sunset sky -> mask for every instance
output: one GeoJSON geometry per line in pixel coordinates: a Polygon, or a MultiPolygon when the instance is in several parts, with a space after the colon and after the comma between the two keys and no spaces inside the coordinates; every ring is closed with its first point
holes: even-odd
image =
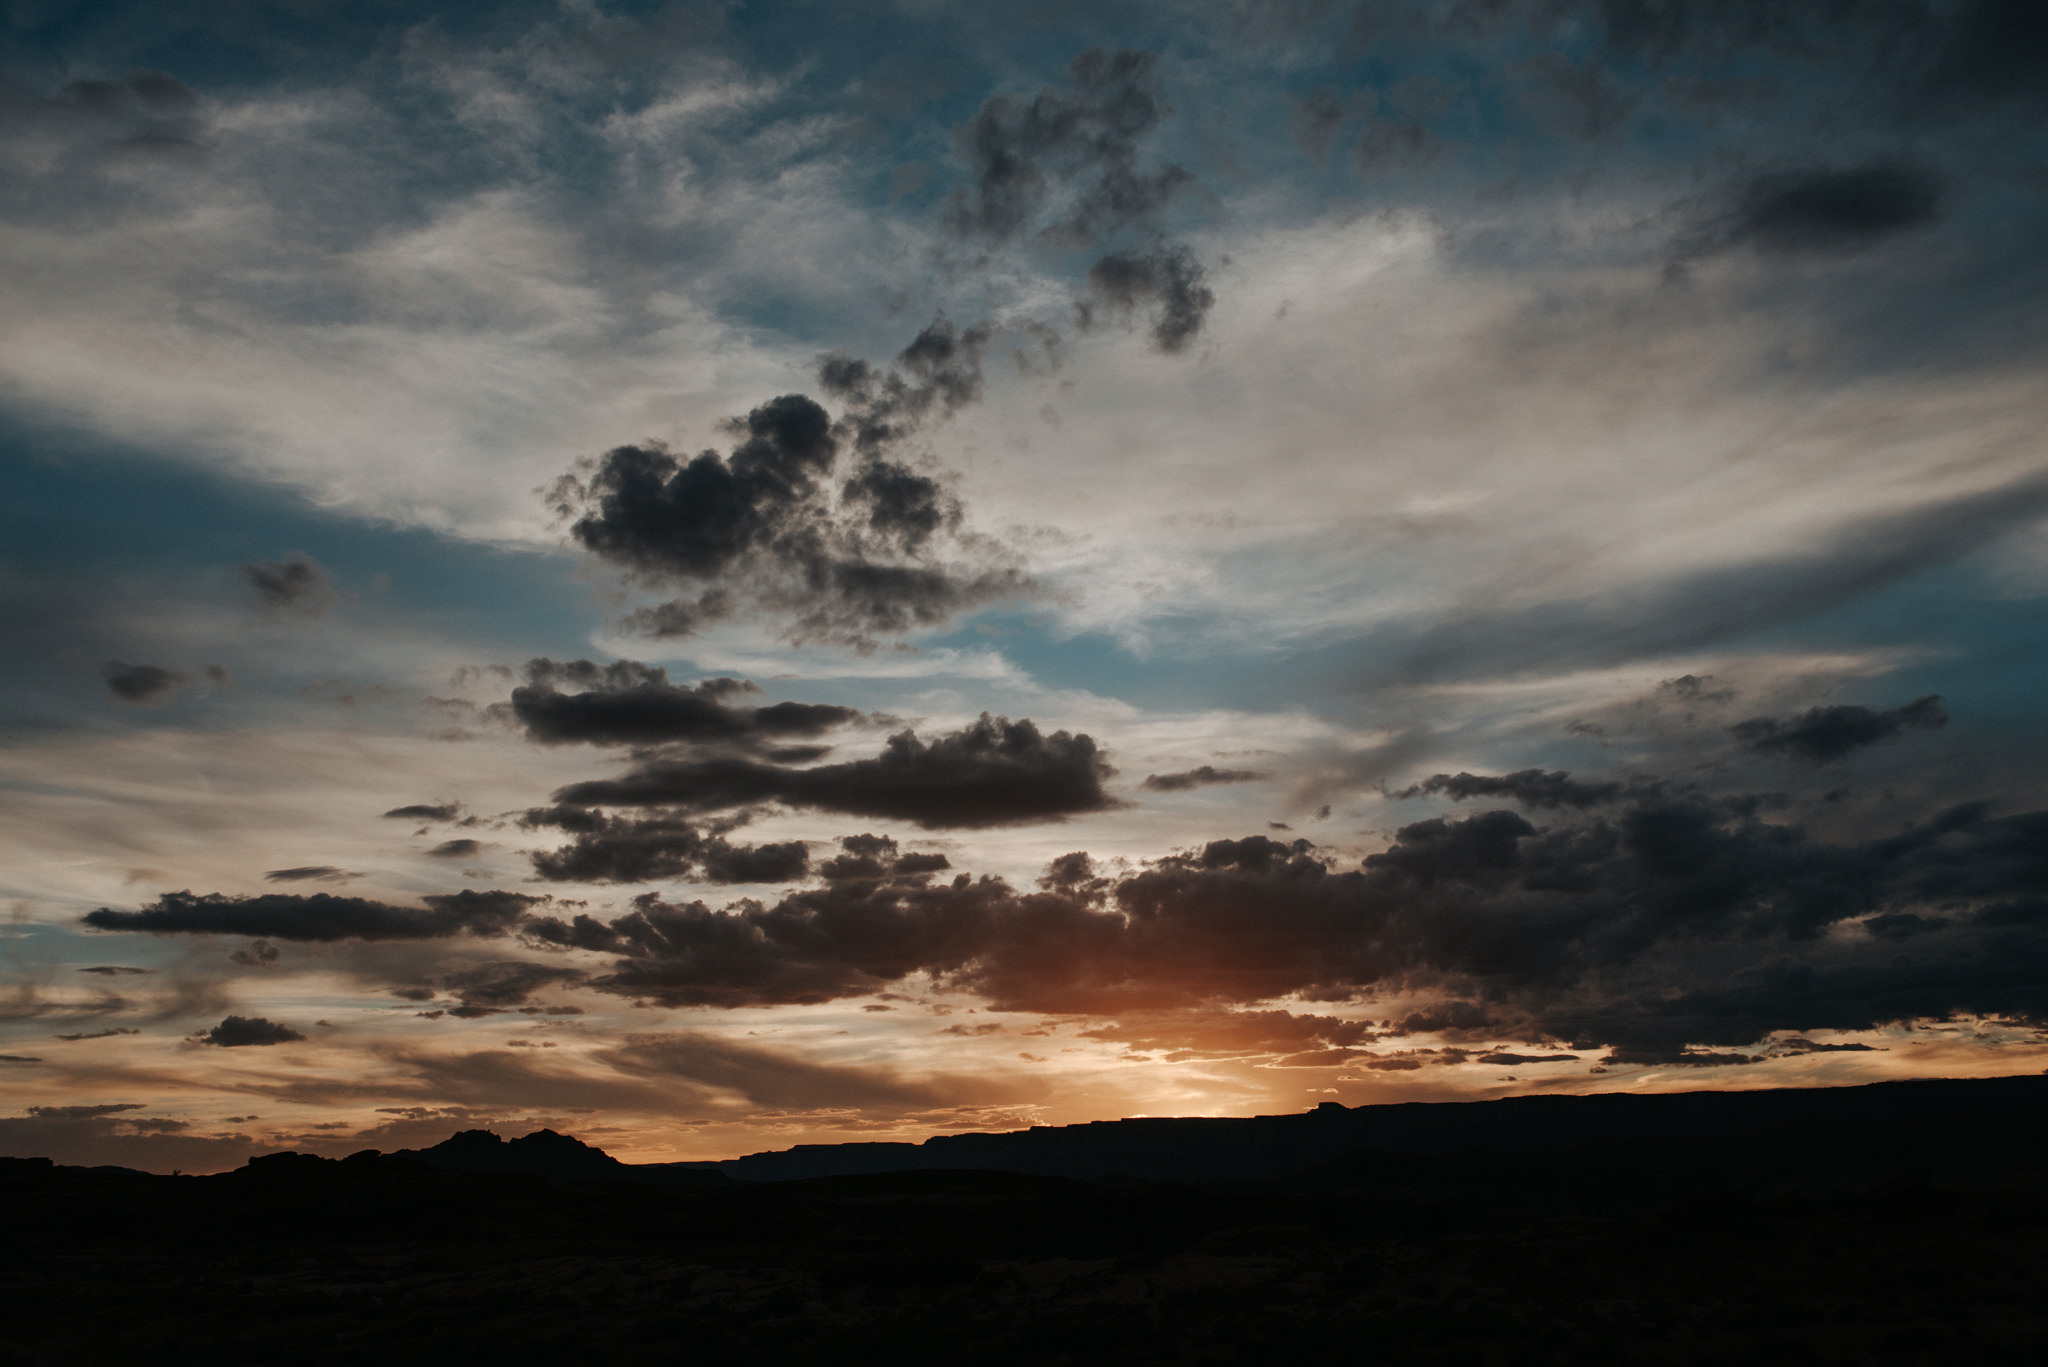
{"type": "Polygon", "coordinates": [[[1683,4],[1668,0],[1277,0],[1273,3],[174,4],[23,0],[0,28],[0,689],[0,1153],[207,1171],[274,1147],[338,1154],[553,1125],[634,1162],[1137,1115],[1245,1115],[1370,1102],[2010,1074],[2048,1068],[2048,252],[2048,7],[2026,0],[1683,4]]]}

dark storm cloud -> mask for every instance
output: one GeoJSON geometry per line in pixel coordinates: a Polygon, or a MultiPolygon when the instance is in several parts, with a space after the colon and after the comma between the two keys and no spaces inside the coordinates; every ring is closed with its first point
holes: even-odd
{"type": "Polygon", "coordinates": [[[336,598],[332,575],[308,556],[294,555],[280,561],[256,561],[238,565],[238,572],[254,593],[257,607],[267,613],[285,613],[314,617],[322,615],[336,598]]]}
{"type": "Polygon", "coordinates": [[[990,543],[963,535],[958,500],[935,480],[866,448],[892,441],[936,404],[947,410],[978,392],[978,358],[969,383],[962,350],[978,355],[979,343],[935,322],[884,376],[843,357],[827,358],[822,369],[828,385],[854,398],[842,425],[865,454],[839,479],[840,440],[826,411],[803,394],[783,395],[731,425],[745,439],[725,457],[709,450],[688,459],[657,445],[616,448],[558,480],[549,497],[577,544],[650,586],[695,586],[698,596],[632,614],[626,625],[666,636],[686,634],[717,620],[753,611],[787,621],[784,633],[792,641],[822,640],[872,649],[878,637],[941,624],[961,613],[1031,591],[1031,582],[990,543]]]}
{"type": "Polygon", "coordinates": [[[140,975],[152,974],[156,970],[134,967],[110,965],[79,968],[78,972],[107,976],[140,975]]]}
{"type": "Polygon", "coordinates": [[[137,911],[101,908],[85,915],[84,923],[96,929],[164,934],[218,934],[256,936],[287,941],[329,942],[343,940],[426,940],[459,935],[492,936],[506,934],[531,907],[544,899],[509,892],[465,890],[457,893],[424,897],[425,908],[397,906],[367,899],[323,894],[266,894],[244,897],[182,892],[167,893],[137,911]]]}
{"type": "Polygon", "coordinates": [[[229,1015],[200,1038],[201,1043],[221,1047],[266,1046],[304,1040],[306,1036],[291,1027],[260,1017],[229,1015]]]}
{"type": "Polygon", "coordinates": [[[768,802],[872,817],[906,819],[930,828],[984,828],[1054,820],[1113,808],[1119,804],[1102,786],[1114,772],[1088,735],[1042,734],[1032,722],[983,715],[975,724],[925,742],[908,730],[891,737],[877,758],[800,769],[741,757],[651,759],[620,777],[570,785],[553,794],[555,802],[583,806],[667,806],[690,812],[709,812],[768,802]]]}
{"type": "Polygon", "coordinates": [[[1145,790],[1157,792],[1178,792],[1208,786],[1264,781],[1268,775],[1254,771],[1219,769],[1209,765],[1203,765],[1191,770],[1149,775],[1141,785],[1145,790]]]}
{"type": "Polygon", "coordinates": [[[456,820],[462,809],[459,803],[440,804],[412,804],[391,809],[381,814],[387,818],[445,822],[456,820]]]}
{"type": "Polygon", "coordinates": [[[1865,1029],[1889,1021],[1967,1013],[2048,1014],[2048,812],[1996,817],[1981,803],[1951,809],[1881,838],[1833,842],[1756,818],[1754,803],[1658,784],[1594,810],[1567,809],[1543,828],[1507,810],[1409,824],[1386,850],[1344,869],[1305,841],[1225,840],[1107,879],[1083,856],[1065,856],[1032,893],[963,873],[947,881],[890,868],[895,846],[882,837],[849,837],[846,876],[767,905],[745,901],[722,912],[645,895],[620,919],[534,917],[524,931],[535,943],[615,955],[614,969],[590,982],[599,990],[677,1005],[733,1005],[815,1001],[878,991],[919,971],[1007,1010],[1130,1012],[1256,1002],[1295,993],[1314,999],[1437,992],[1447,998],[1388,1027],[1476,1043],[1505,1038],[1616,1050],[1615,1063],[1724,1064],[1695,1051],[1752,1045],[1778,1031],[1865,1029]],[[1900,959],[1856,923],[1917,907],[1939,952],[1900,959]]]}
{"type": "Polygon", "coordinates": [[[188,675],[149,664],[129,664],[112,659],[101,666],[101,673],[111,694],[121,701],[133,703],[154,703],[163,701],[189,680],[188,675]]]}
{"type": "Polygon", "coordinates": [[[748,746],[779,740],[816,737],[833,728],[864,719],[859,711],[844,707],[786,702],[763,707],[734,706],[727,700],[759,691],[755,685],[731,678],[714,678],[692,686],[671,685],[663,669],[623,659],[601,667],[585,659],[559,663],[543,658],[528,663],[526,683],[512,691],[510,709],[531,740],[546,744],[574,743],[648,745],[669,742],[715,742],[748,746]],[[562,692],[561,685],[575,686],[580,692],[562,692]]]}
{"type": "Polygon", "coordinates": [[[1837,705],[1813,708],[1797,717],[1783,720],[1766,717],[1751,718],[1730,728],[1735,738],[1748,749],[1767,753],[1781,753],[1818,765],[1837,760],[1858,749],[1895,736],[1906,730],[1930,730],[1944,727],[1949,719],[1938,695],[1928,695],[1896,708],[1875,710],[1859,705],[1837,705]]]}
{"type": "Polygon", "coordinates": [[[1624,785],[1615,781],[1589,782],[1574,779],[1567,772],[1527,769],[1500,776],[1480,776],[1462,772],[1456,775],[1437,774],[1388,796],[1402,800],[1424,795],[1444,795],[1459,803],[1478,798],[1509,798],[1532,810],[1566,807],[1584,809],[1616,801],[1625,792],[1624,785]]]}
{"type": "Polygon", "coordinates": [[[553,881],[628,883],[695,878],[710,883],[759,883],[797,881],[809,874],[809,852],[801,840],[751,846],[730,844],[722,835],[706,834],[682,818],[659,816],[635,819],[607,816],[600,811],[562,807],[554,812],[530,813],[526,824],[559,825],[576,833],[572,843],[557,850],[533,853],[530,858],[538,876],[553,881]]]}
{"type": "MultiPolygon", "coordinates": [[[[1203,282],[1205,271],[1186,246],[1171,246],[1140,252],[1122,252],[1104,256],[1089,269],[1088,281],[1095,300],[1117,316],[1128,317],[1142,310],[1150,314],[1153,341],[1161,351],[1171,354],[1183,351],[1199,330],[1216,296],[1203,282]]],[[[1086,305],[1081,313],[1085,323],[1091,316],[1086,305]]]]}
{"type": "Polygon", "coordinates": [[[467,838],[459,838],[442,842],[426,851],[427,855],[434,858],[453,859],[473,858],[482,852],[483,846],[478,840],[467,838]]]}

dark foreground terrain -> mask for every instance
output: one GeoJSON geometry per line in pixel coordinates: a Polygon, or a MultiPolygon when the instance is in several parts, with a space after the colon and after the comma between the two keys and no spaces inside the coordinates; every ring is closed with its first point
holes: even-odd
{"type": "Polygon", "coordinates": [[[1531,1099],[1470,1105],[1340,1108],[1249,1121],[1125,1122],[980,1141],[799,1150],[723,1164],[630,1167],[548,1132],[504,1144],[480,1132],[405,1155],[270,1156],[216,1177],[173,1177],[0,1159],[0,1364],[545,1362],[550,1363],[1241,1363],[1308,1353],[1387,1363],[2021,1362],[2048,1345],[2048,1077],[1793,1092],[1531,1099]]]}

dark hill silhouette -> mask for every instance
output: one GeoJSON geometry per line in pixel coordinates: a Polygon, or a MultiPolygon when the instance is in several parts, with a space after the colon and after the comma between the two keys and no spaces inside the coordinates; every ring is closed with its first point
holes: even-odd
{"type": "Polygon", "coordinates": [[[1726,1363],[1927,1364],[2038,1360],[2048,1345],[2048,1077],[2026,1077],[1785,1092],[1541,1098],[1315,1111],[1242,1120],[1138,1120],[893,1145],[816,1146],[705,1165],[630,1165],[548,1130],[508,1141],[478,1130],[405,1154],[265,1155],[230,1173],[188,1178],[0,1159],[0,1367],[136,1361],[194,1365],[500,1362],[563,1364],[923,1364],[970,1355],[984,1364],[1223,1364],[1336,1353],[1404,1364],[1726,1363]]]}
{"type": "Polygon", "coordinates": [[[666,1170],[717,1171],[747,1182],[923,1170],[995,1170],[1086,1179],[1119,1177],[1182,1181],[1272,1180],[1339,1165],[1347,1158],[1374,1154],[1400,1158],[1463,1155],[1511,1158],[1613,1149],[1649,1154],[1676,1148],[1715,1150],[1731,1161],[1748,1152],[1767,1159],[1837,1147],[1846,1155],[1952,1149],[1959,1134],[1970,1133],[1976,1145],[1999,1145],[2015,1134],[2048,1134],[2048,1077],[2030,1075],[1996,1079],[1895,1081],[1843,1088],[1679,1093],[1526,1096],[1479,1102],[1408,1103],[1350,1108],[1329,1101],[1304,1114],[1234,1118],[1144,1118],[1018,1131],[937,1136],[920,1143],[807,1145],[711,1164],[659,1166],[666,1170]]]}

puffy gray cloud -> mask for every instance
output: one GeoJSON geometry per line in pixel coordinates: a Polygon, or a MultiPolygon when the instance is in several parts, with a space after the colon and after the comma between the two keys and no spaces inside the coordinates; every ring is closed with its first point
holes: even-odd
{"type": "Polygon", "coordinates": [[[198,1039],[204,1044],[221,1047],[240,1047],[267,1046],[303,1040],[306,1036],[291,1027],[260,1017],[229,1015],[198,1039]]]}
{"type": "Polygon", "coordinates": [[[184,891],[166,893],[138,910],[101,908],[85,915],[83,923],[96,929],[161,934],[223,934],[291,941],[326,942],[345,940],[428,940],[458,935],[493,936],[506,934],[532,906],[545,899],[510,892],[468,890],[423,898],[424,908],[398,906],[374,900],[321,893],[306,895],[274,893],[242,897],[184,891]]]}
{"type": "MultiPolygon", "coordinates": [[[[1141,312],[1149,313],[1152,339],[1160,351],[1171,354],[1183,351],[1196,336],[1215,301],[1214,293],[1204,283],[1205,271],[1186,246],[1176,245],[1108,254],[1091,266],[1087,279],[1095,301],[1115,315],[1127,318],[1141,312]]],[[[1092,309],[1084,303],[1081,315],[1085,324],[1092,319],[1092,309]]]]}
{"type": "MultiPolygon", "coordinates": [[[[807,396],[789,393],[763,405],[732,425],[743,440],[724,457],[710,450],[688,459],[659,446],[620,447],[583,464],[556,483],[550,498],[578,544],[647,585],[692,587],[697,596],[630,614],[626,625],[662,636],[686,635],[716,620],[749,612],[780,620],[792,641],[820,640],[873,648],[878,638],[941,625],[964,612],[1031,591],[1030,580],[989,542],[961,536],[958,502],[933,479],[870,451],[836,480],[842,444],[826,411],[807,396]]],[[[876,374],[840,357],[824,362],[826,381],[855,400],[844,423],[863,448],[892,440],[935,402],[949,408],[969,396],[951,358],[979,348],[936,323],[898,359],[918,383],[876,374]]]]}
{"type": "Polygon", "coordinates": [[[838,726],[862,720],[864,715],[851,707],[786,702],[760,707],[734,706],[730,700],[760,690],[753,684],[730,678],[712,678],[690,687],[670,683],[664,669],[622,659],[600,667],[587,660],[557,662],[543,658],[528,663],[526,683],[512,690],[509,709],[530,739],[546,744],[577,743],[635,745],[683,742],[753,746],[776,741],[814,738],[838,726]],[[580,691],[562,692],[564,684],[580,691]]]}
{"type": "Polygon", "coordinates": [[[584,806],[664,806],[687,812],[719,811],[767,802],[871,817],[906,819],[931,828],[984,828],[1054,820],[1118,806],[1103,784],[1114,773],[1089,736],[1060,731],[1046,736],[1029,720],[984,716],[967,728],[923,742],[910,730],[891,737],[876,758],[799,768],[746,757],[654,758],[618,777],[569,785],[554,794],[555,802],[584,806]]]}
{"type": "Polygon", "coordinates": [[[819,362],[818,377],[825,392],[847,405],[835,429],[871,459],[856,471],[843,490],[847,500],[867,507],[871,526],[916,545],[960,518],[958,503],[937,482],[882,459],[879,453],[916,430],[929,416],[948,417],[980,399],[983,387],[982,357],[995,331],[986,322],[962,330],[943,317],[935,319],[885,369],[840,352],[828,355],[819,362]]]}
{"type": "Polygon", "coordinates": [[[1610,1064],[1734,1065],[1776,1031],[1870,1028],[1883,1022],[1973,1012],[2048,1017],[2047,812],[1998,817],[1981,804],[1955,808],[1885,837],[1835,842],[1756,818],[1754,805],[1664,783],[1596,808],[1563,807],[1547,827],[1502,810],[1403,826],[1389,848],[1345,869],[1306,841],[1222,840],[1107,879],[1083,855],[1064,856],[1031,893],[996,879],[905,869],[887,837],[849,837],[821,887],[721,910],[644,895],[619,919],[535,917],[525,927],[533,942],[615,956],[593,988],[671,1004],[728,1005],[815,1001],[879,990],[921,971],[1009,1010],[1129,1012],[1257,1002],[1291,994],[1335,1000],[1397,992],[1439,997],[1389,1028],[1479,1043],[1504,1037],[1614,1051],[1610,1064]],[[1868,917],[1918,907],[1940,952],[1903,960],[1855,928],[1868,917]]]}
{"type": "Polygon", "coordinates": [[[536,874],[548,880],[608,883],[633,883],[695,878],[710,883],[761,883],[798,881],[809,874],[809,851],[802,841],[737,846],[680,818],[656,815],[640,819],[607,816],[601,811],[567,807],[527,814],[527,825],[556,825],[574,832],[574,841],[559,849],[530,855],[536,874]]]}

